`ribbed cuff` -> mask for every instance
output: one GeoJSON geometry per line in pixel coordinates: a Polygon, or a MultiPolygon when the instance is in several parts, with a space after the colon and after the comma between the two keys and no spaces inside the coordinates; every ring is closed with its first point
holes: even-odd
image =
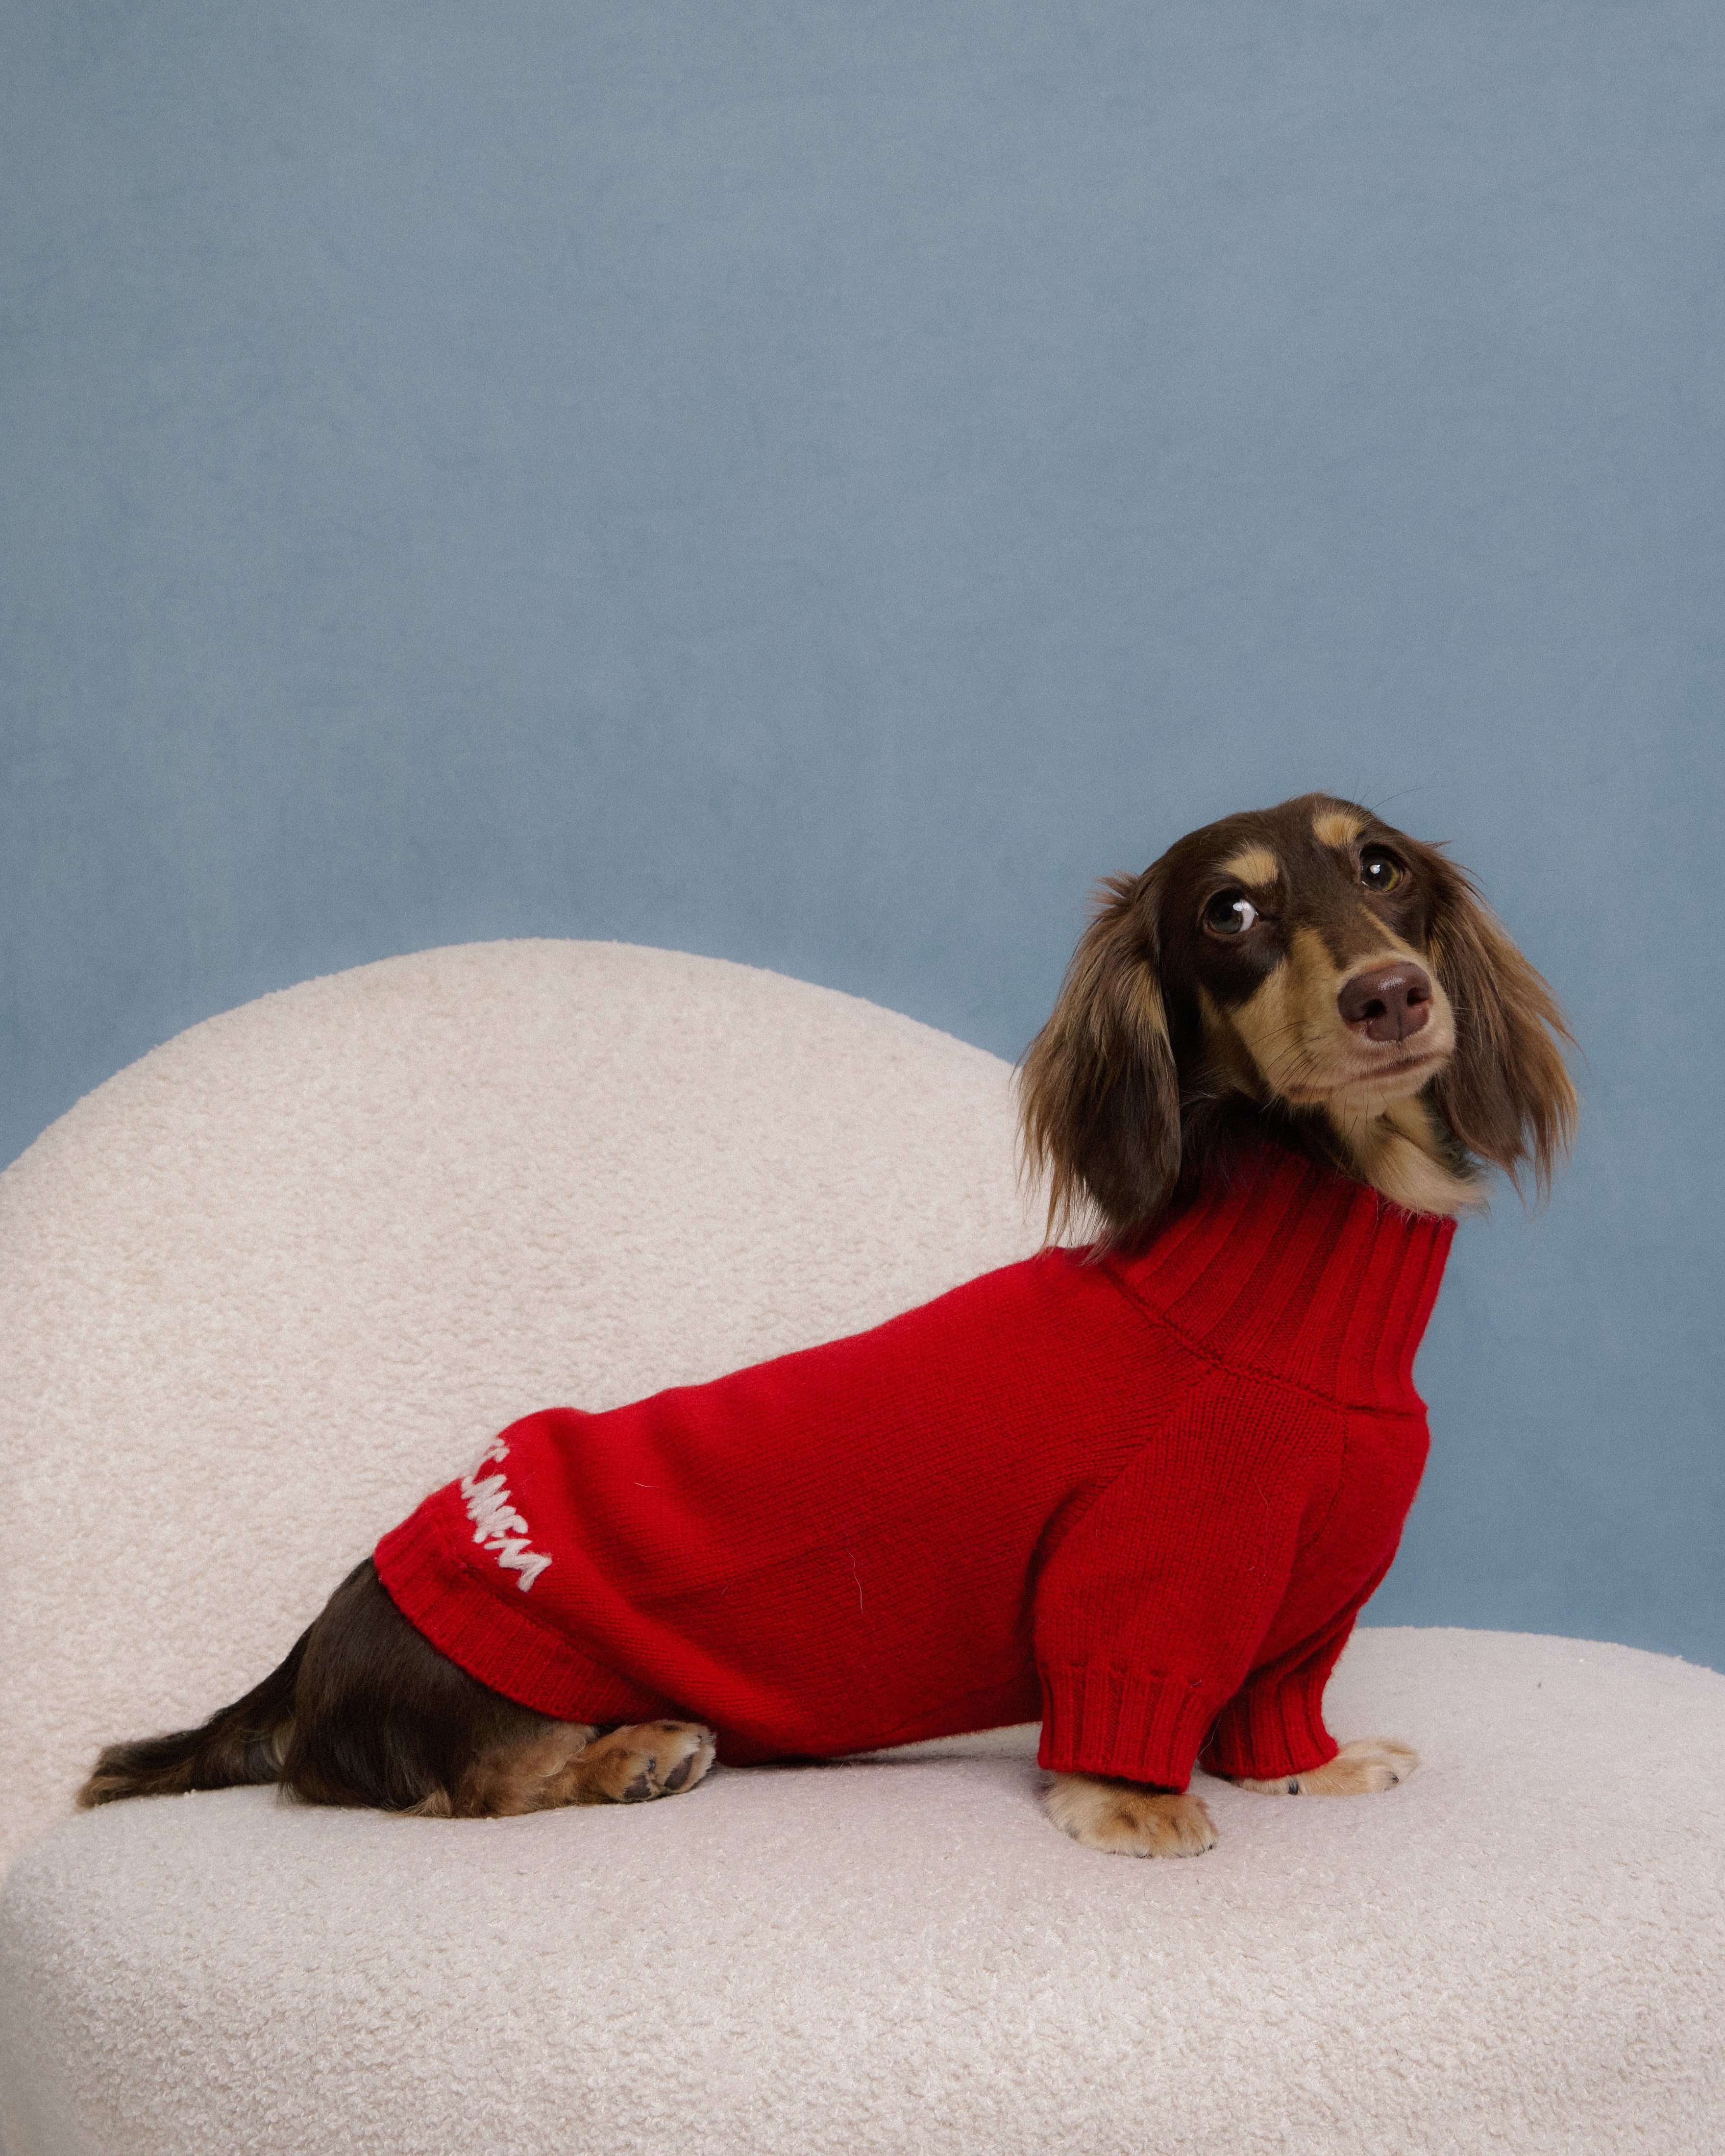
{"type": "Polygon", "coordinates": [[[1314,1678],[1310,1671],[1255,1688],[1250,1686],[1227,1702],[1219,1713],[1202,1748],[1201,1763],[1207,1771],[1223,1777],[1268,1779],[1312,1769],[1336,1756],[1338,1748],[1322,1720],[1322,1699],[1327,1666],[1314,1678]]]}
{"type": "Polygon", "coordinates": [[[1204,1680],[1163,1673],[1140,1674],[1097,1664],[1040,1668],[1045,1715],[1038,1763],[1045,1768],[1122,1778],[1181,1792],[1188,1787],[1196,1755],[1222,1700],[1204,1680]]]}

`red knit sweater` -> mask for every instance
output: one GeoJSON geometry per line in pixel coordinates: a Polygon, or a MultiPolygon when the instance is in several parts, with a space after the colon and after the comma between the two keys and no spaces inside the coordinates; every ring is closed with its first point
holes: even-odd
{"type": "Polygon", "coordinates": [[[866,1332],[600,1414],[556,1408],[506,1429],[469,1476],[434,1494],[377,1547],[378,1574],[408,1620],[468,1672],[519,1702],[562,1719],[606,1724],[674,1714],[714,1725],[724,1760],[829,1756],[1042,1717],[1041,1763],[1183,1789],[1197,1757],[1216,1773],[1270,1777],[1317,1766],[1336,1752],[1321,1716],[1322,1690],[1362,1605],[1392,1561],[1429,1445],[1411,1363],[1435,1298],[1454,1224],[1397,1209],[1369,1189],[1267,1148],[1224,1191],[1198,1201],[1140,1255],[1096,1260],[1058,1250],[989,1274],[866,1332]]]}

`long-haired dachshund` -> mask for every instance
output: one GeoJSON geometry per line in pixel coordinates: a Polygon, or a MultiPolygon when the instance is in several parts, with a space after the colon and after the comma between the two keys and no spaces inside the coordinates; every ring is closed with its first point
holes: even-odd
{"type": "Polygon", "coordinates": [[[1040,1717],[1050,1816],[1084,1845],[1142,1856],[1196,1853],[1215,1840],[1208,1812],[1186,1787],[1194,1763],[1254,1789],[1343,1794],[1388,1789],[1418,1763],[1405,1744],[1372,1738],[1338,1747],[1322,1724],[1322,1691],[1358,1611],[1389,1563],[1425,1460],[1426,1424],[1410,1371],[1456,1215],[1479,1204],[1489,1168],[1545,1187],[1576,1119],[1558,1006],[1450,860],[1348,802],[1312,794],[1185,836],[1140,875],[1109,878],[1019,1084],[1025,1160],[1050,1188],[1050,1225],[1090,1236],[985,1276],[870,1332],[598,1416],[557,1409],[511,1426],[352,1573],[273,1675],[198,1729],[108,1748],[79,1801],[275,1782],[305,1801],[463,1817],[643,1799],[694,1787],[714,1761],[839,1756],[1040,1717]]]}

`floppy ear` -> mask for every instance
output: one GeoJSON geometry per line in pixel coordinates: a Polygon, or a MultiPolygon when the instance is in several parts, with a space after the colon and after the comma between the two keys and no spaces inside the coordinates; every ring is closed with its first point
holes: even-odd
{"type": "Polygon", "coordinates": [[[1158,871],[1154,867],[1138,877],[1111,876],[1097,886],[1094,916],[1074,952],[1053,1013],[1024,1056],[1019,1078],[1022,1153],[1029,1171],[1050,1177],[1049,1233],[1081,1217],[1087,1198],[1102,1218],[1105,1243],[1122,1243],[1156,1211],[1175,1184],[1181,1154],[1178,1082],[1159,978],[1158,871]]]}
{"type": "Polygon", "coordinates": [[[1579,1104],[1558,1043],[1574,1043],[1553,993],[1542,975],[1522,956],[1466,875],[1455,865],[1432,855],[1439,903],[1430,934],[1430,956],[1454,1009],[1456,1029],[1455,1055],[1432,1089],[1435,1103],[1456,1138],[1473,1154],[1501,1168],[1520,1190],[1522,1168],[1531,1163],[1536,1189],[1543,1196],[1548,1191],[1554,1167],[1573,1144],[1579,1104]]]}

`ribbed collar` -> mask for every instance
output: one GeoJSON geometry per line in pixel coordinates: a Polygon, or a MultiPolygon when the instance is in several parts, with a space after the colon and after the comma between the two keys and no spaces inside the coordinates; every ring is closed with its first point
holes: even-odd
{"type": "Polygon", "coordinates": [[[1295,1382],[1342,1401],[1409,1411],[1423,1405],[1412,1382],[1413,1363],[1437,1294],[1455,1224],[1450,1219],[1411,1213],[1333,1171],[1266,1143],[1246,1154],[1224,1187],[1204,1193],[1163,1227],[1144,1250],[1106,1260],[1127,1292],[1163,1317],[1208,1354],[1295,1382]]]}

